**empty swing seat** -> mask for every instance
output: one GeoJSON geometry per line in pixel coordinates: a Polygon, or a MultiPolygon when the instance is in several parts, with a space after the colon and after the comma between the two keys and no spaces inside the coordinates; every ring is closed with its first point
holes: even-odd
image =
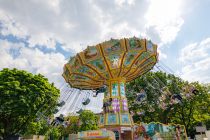
{"type": "Polygon", "coordinates": [[[75,113],[81,114],[83,111],[83,109],[80,109],[80,110],[75,113]]]}
{"type": "Polygon", "coordinates": [[[58,102],[57,106],[61,107],[65,105],[65,102],[63,101],[59,103],[58,102]]]}
{"type": "Polygon", "coordinates": [[[88,98],[83,102],[81,103],[84,105],[88,105],[90,103],[90,99],[88,98]]]}

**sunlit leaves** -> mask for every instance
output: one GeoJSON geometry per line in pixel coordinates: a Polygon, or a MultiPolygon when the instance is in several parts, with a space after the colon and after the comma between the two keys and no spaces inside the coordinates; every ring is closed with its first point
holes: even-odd
{"type": "Polygon", "coordinates": [[[182,80],[182,79],[171,74],[167,74],[159,71],[160,72],[150,72],[130,82],[127,86],[126,97],[127,95],[130,111],[134,112],[133,118],[135,122],[144,121],[142,122],[148,123],[153,121],[157,122],[168,123],[176,123],[185,125],[188,132],[192,131],[194,127],[198,122],[209,123],[210,117],[210,94],[208,93],[210,86],[204,86],[197,82],[192,83],[182,80]],[[137,95],[141,89],[144,89],[147,95],[147,100],[140,103],[136,101],[137,95]],[[171,100],[174,95],[181,95],[182,99],[181,101],[171,100]],[[194,88],[200,92],[194,94],[189,92],[194,88]],[[189,94],[187,93],[191,94],[189,98],[184,95],[189,94]],[[182,89],[187,87],[187,92],[182,89]],[[145,113],[139,113],[143,111],[145,113]]]}
{"type": "Polygon", "coordinates": [[[20,133],[24,133],[29,123],[34,121],[37,116],[37,112],[46,112],[46,116],[47,115],[51,114],[57,103],[57,100],[59,96],[59,90],[54,87],[54,85],[49,83],[47,79],[43,76],[39,74],[38,75],[34,75],[25,71],[21,70],[13,69],[12,70],[8,69],[3,69],[0,73],[0,125],[0,129],[4,129],[4,135],[20,133]]]}

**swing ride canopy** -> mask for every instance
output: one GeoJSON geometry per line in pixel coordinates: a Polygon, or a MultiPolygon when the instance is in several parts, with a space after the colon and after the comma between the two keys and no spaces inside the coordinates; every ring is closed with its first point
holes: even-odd
{"type": "Polygon", "coordinates": [[[115,79],[121,77],[125,78],[126,82],[128,82],[145,73],[152,69],[158,60],[157,45],[152,43],[150,40],[135,38],[137,37],[132,37],[134,38],[113,39],[101,43],[94,46],[89,46],[83,51],[70,58],[69,62],[64,66],[64,71],[63,76],[68,83],[74,88],[87,89],[96,89],[108,84],[107,81],[111,79],[115,79]]]}

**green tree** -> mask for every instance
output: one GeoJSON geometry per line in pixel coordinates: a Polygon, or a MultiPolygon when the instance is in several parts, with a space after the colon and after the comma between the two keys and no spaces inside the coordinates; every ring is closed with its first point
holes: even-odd
{"type": "Polygon", "coordinates": [[[79,116],[79,119],[81,124],[79,130],[82,131],[90,130],[94,130],[98,129],[98,118],[92,111],[88,110],[84,110],[79,116]]]}
{"type": "Polygon", "coordinates": [[[60,140],[61,139],[63,135],[62,136],[62,131],[63,127],[59,126],[53,127],[54,126],[50,126],[46,134],[46,139],[60,140]]]}
{"type": "Polygon", "coordinates": [[[0,96],[1,94],[0,103],[0,136],[6,139],[11,136],[19,134],[23,134],[26,132],[27,128],[30,124],[30,122],[34,122],[37,117],[39,117],[39,112],[46,116],[51,115],[57,104],[57,100],[59,96],[59,91],[54,85],[49,83],[47,78],[39,74],[38,75],[34,75],[25,71],[21,70],[13,69],[12,70],[8,69],[3,69],[0,73],[0,96]]]}
{"type": "Polygon", "coordinates": [[[136,114],[133,116],[134,122],[143,122],[148,123],[154,121],[154,122],[169,123],[175,123],[185,125],[188,134],[192,133],[194,126],[196,126],[198,122],[208,123],[210,118],[210,96],[206,87],[198,83],[199,82],[192,83],[182,80],[182,79],[171,74],[167,74],[162,72],[149,72],[143,76],[138,78],[131,82],[127,86],[127,95],[129,106],[131,111],[136,112],[142,111],[145,114],[140,116],[136,114]],[[170,96],[166,97],[164,101],[159,100],[163,93],[163,89],[168,89],[171,94],[179,94],[179,95],[183,93],[182,88],[190,85],[194,87],[200,92],[198,94],[193,96],[190,98],[183,98],[182,103],[169,106],[165,109],[161,108],[160,105],[163,101],[167,104],[171,103],[170,102],[170,96]],[[137,93],[139,93],[141,89],[145,90],[147,96],[146,100],[140,103],[136,101],[137,93]]]}
{"type": "Polygon", "coordinates": [[[67,137],[68,137],[69,134],[77,134],[79,131],[94,130],[98,129],[98,116],[93,113],[93,112],[89,110],[85,110],[78,116],[69,116],[65,117],[65,119],[68,123],[67,127],[59,126],[60,131],[62,135],[62,136],[67,137]]]}
{"type": "Polygon", "coordinates": [[[28,125],[26,132],[25,131],[24,135],[46,135],[50,129],[51,127],[48,123],[43,117],[42,119],[41,119],[38,121],[34,122],[30,122],[28,125]]]}
{"type": "Polygon", "coordinates": [[[68,123],[67,127],[65,129],[63,126],[62,132],[63,136],[68,136],[70,134],[77,134],[79,131],[79,116],[69,116],[65,117],[65,118],[68,123]]]}
{"type": "Polygon", "coordinates": [[[197,82],[189,83],[198,89],[199,93],[195,96],[190,99],[184,99],[183,101],[183,105],[181,106],[175,106],[174,109],[169,115],[171,121],[169,122],[177,123],[185,125],[187,131],[189,135],[195,133],[194,131],[195,131],[194,127],[198,125],[197,124],[201,122],[204,124],[209,125],[210,115],[210,94],[208,94],[208,92],[206,88],[197,82]]]}

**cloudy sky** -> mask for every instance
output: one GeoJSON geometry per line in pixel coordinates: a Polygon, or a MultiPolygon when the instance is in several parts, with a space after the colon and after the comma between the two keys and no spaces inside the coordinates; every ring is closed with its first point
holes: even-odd
{"type": "Polygon", "coordinates": [[[61,76],[63,64],[69,59],[69,57],[82,50],[88,45],[93,45],[105,40],[112,38],[133,37],[142,37],[150,39],[159,46],[160,61],[172,69],[174,73],[186,80],[205,82],[210,82],[210,27],[209,29],[210,21],[209,17],[210,11],[209,7],[210,0],[0,0],[0,69],[7,67],[12,68],[17,68],[27,70],[34,73],[40,73],[48,77],[51,82],[55,82],[58,87],[63,81],[61,76]]]}

